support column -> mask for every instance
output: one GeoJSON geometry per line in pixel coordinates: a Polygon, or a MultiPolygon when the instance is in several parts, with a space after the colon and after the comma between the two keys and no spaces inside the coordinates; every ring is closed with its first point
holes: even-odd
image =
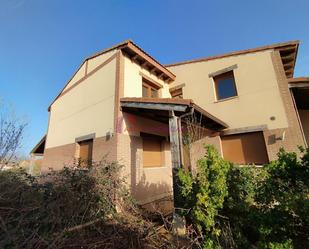
{"type": "Polygon", "coordinates": [[[186,230],[185,227],[185,220],[179,215],[178,214],[179,209],[176,209],[180,207],[179,199],[180,193],[178,176],[178,172],[181,167],[181,160],[180,137],[180,133],[179,126],[178,117],[175,116],[174,111],[170,111],[169,123],[169,127],[170,143],[171,149],[172,167],[173,189],[174,208],[173,223],[173,230],[175,234],[180,235],[184,235],[186,230]]]}

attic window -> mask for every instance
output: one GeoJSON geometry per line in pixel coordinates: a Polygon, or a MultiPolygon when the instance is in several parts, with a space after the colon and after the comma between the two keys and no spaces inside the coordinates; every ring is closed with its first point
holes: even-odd
{"type": "Polygon", "coordinates": [[[142,97],[149,98],[158,98],[159,96],[159,87],[155,85],[147,79],[143,78],[142,87],[142,97]]]}
{"type": "Polygon", "coordinates": [[[220,100],[227,99],[232,97],[237,96],[237,92],[236,87],[234,75],[233,71],[229,71],[213,77],[215,83],[215,87],[216,95],[217,100],[220,100]]]}

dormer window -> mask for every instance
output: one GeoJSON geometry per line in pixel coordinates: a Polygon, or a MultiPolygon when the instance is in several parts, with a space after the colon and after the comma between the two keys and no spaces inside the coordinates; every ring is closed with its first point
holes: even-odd
{"type": "Polygon", "coordinates": [[[148,80],[144,78],[143,77],[142,88],[142,97],[149,98],[158,98],[159,96],[159,91],[160,87],[154,84],[148,80]]]}
{"type": "Polygon", "coordinates": [[[170,91],[171,97],[174,98],[178,98],[183,99],[183,93],[182,88],[178,88],[180,89],[177,89],[170,91]]]}
{"type": "Polygon", "coordinates": [[[215,85],[216,95],[217,100],[221,100],[237,96],[237,92],[235,82],[233,70],[216,76],[214,78],[215,85]]]}

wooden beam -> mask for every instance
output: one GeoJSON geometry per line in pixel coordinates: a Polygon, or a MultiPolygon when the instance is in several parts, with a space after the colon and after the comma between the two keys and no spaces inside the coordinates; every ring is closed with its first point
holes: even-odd
{"type": "Polygon", "coordinates": [[[134,55],[131,59],[132,61],[136,61],[139,56],[137,53],[136,55],[134,55]]]}
{"type": "Polygon", "coordinates": [[[291,51],[291,53],[295,52],[296,48],[296,46],[291,46],[293,47],[289,46],[284,48],[279,48],[278,50],[283,53],[290,53],[291,51]]]}
{"type": "Polygon", "coordinates": [[[291,54],[283,56],[281,56],[282,61],[289,62],[289,61],[293,61],[294,59],[294,55],[295,57],[294,53],[291,54]]]}
{"type": "Polygon", "coordinates": [[[162,74],[159,74],[158,78],[161,79],[163,79],[164,75],[164,73],[160,73],[162,74]]]}
{"type": "Polygon", "coordinates": [[[288,74],[293,74],[293,69],[288,69],[290,70],[286,70],[285,73],[288,74]]]}
{"type": "Polygon", "coordinates": [[[283,64],[284,66],[285,71],[286,69],[293,68],[294,67],[294,63],[292,62],[288,63],[285,63],[283,64]]]}
{"type": "Polygon", "coordinates": [[[142,63],[141,66],[141,67],[146,68],[149,63],[147,62],[149,61],[146,61],[142,63]]]}
{"type": "Polygon", "coordinates": [[[139,108],[146,109],[162,110],[175,111],[185,112],[187,108],[187,105],[171,104],[152,103],[134,102],[122,102],[121,105],[123,107],[139,108]]]}
{"type": "Polygon", "coordinates": [[[156,67],[155,67],[151,69],[150,72],[151,73],[153,74],[157,69],[156,67]]]}
{"type": "Polygon", "coordinates": [[[176,77],[173,73],[166,68],[160,64],[147,54],[145,53],[139,48],[134,44],[132,43],[128,43],[127,46],[130,50],[137,54],[142,58],[147,61],[159,70],[165,73],[167,76],[168,77],[174,80],[176,77]]]}

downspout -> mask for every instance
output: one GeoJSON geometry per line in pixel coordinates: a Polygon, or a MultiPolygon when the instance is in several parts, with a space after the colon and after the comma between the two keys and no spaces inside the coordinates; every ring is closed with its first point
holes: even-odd
{"type": "MultiPolygon", "coordinates": [[[[183,118],[191,115],[192,116],[194,112],[194,108],[192,107],[191,106],[190,112],[184,114],[180,116],[179,116],[177,121],[178,123],[179,142],[180,160],[182,167],[183,165],[183,160],[184,162],[183,156],[184,152],[183,154],[183,144],[182,140],[183,142],[182,130],[181,119],[183,118]]],[[[191,162],[191,157],[189,159],[191,162]]],[[[190,157],[190,154],[189,155],[190,157]]]]}

